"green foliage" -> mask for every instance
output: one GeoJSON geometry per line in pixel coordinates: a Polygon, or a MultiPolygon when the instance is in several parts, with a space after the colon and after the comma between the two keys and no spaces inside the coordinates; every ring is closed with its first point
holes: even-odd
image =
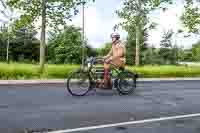
{"type": "MultiPolygon", "coordinates": [[[[126,30],[131,38],[134,38],[130,40],[136,40],[135,45],[136,45],[135,50],[135,54],[133,56],[135,55],[132,60],[135,58],[135,64],[138,65],[140,64],[140,56],[142,56],[140,52],[140,48],[144,43],[143,41],[146,40],[141,38],[145,38],[142,33],[148,29],[148,30],[154,28],[155,28],[156,24],[155,23],[151,23],[145,30],[145,26],[150,23],[148,15],[150,12],[151,11],[157,8],[160,8],[162,3],[171,3],[171,0],[143,0],[145,1],[137,0],[123,0],[123,5],[122,9],[121,9],[116,12],[118,16],[122,19],[122,22],[117,26],[122,26],[122,28],[126,30]],[[141,41],[142,40],[142,43],[141,41]]],[[[132,51],[134,49],[131,48],[130,50],[132,51]]],[[[131,63],[129,60],[128,58],[128,62],[131,63]]],[[[130,52],[132,53],[134,52],[130,52]]]]}
{"type": "Polygon", "coordinates": [[[200,42],[199,42],[195,44],[194,44],[191,50],[192,52],[192,59],[195,61],[200,61],[200,42]]]}
{"type": "MultiPolygon", "coordinates": [[[[81,29],[73,26],[65,26],[65,30],[57,34],[52,34],[52,35],[49,41],[48,48],[48,58],[49,62],[54,63],[60,63],[71,64],[71,63],[75,64],[79,64],[81,63],[82,53],[82,48],[81,33],[81,29]]],[[[92,48],[86,45],[85,52],[86,53],[89,55],[91,54],[95,54],[92,48]]],[[[86,41],[85,44],[87,43],[86,41]]]]}
{"type": "MultiPolygon", "coordinates": [[[[89,1],[75,0],[25,0],[8,0],[7,3],[10,6],[17,9],[21,10],[21,15],[19,19],[14,22],[16,28],[20,28],[24,26],[27,26],[34,27],[34,22],[37,22],[40,17],[42,21],[41,26],[41,33],[40,54],[40,67],[41,73],[43,72],[46,59],[46,41],[45,43],[46,37],[46,27],[49,26],[50,28],[57,29],[59,30],[58,26],[62,26],[62,28],[65,26],[66,20],[71,20],[72,16],[77,14],[78,12],[77,7],[82,4],[84,4],[89,1]]],[[[63,61],[64,55],[59,54],[61,60],[58,61],[63,61]]],[[[64,48],[61,48],[58,50],[62,49],[64,48]]],[[[63,54],[63,50],[61,51],[63,54]]]]}
{"type": "Polygon", "coordinates": [[[159,54],[162,61],[161,60],[161,64],[176,64],[177,62],[177,52],[178,54],[177,48],[176,46],[172,46],[172,41],[173,31],[169,30],[171,31],[169,31],[165,33],[164,32],[163,39],[162,41],[161,39],[161,47],[159,51],[159,54]]]}
{"type": "Polygon", "coordinates": [[[81,61],[81,36],[80,29],[72,26],[67,26],[69,27],[65,27],[64,31],[59,34],[55,34],[49,42],[48,50],[49,60],[51,60],[51,62],[58,63],[80,63],[81,61]]]}
{"type": "Polygon", "coordinates": [[[103,48],[98,48],[97,50],[98,56],[102,57],[103,56],[107,55],[111,49],[112,47],[112,43],[110,42],[106,42],[108,43],[105,43],[103,48]]]}
{"type": "MultiPolygon", "coordinates": [[[[3,61],[5,61],[6,55],[6,48],[7,44],[8,36],[9,35],[9,60],[12,61],[29,62],[34,61],[38,61],[39,55],[39,40],[38,40],[34,37],[36,33],[33,29],[29,29],[29,33],[25,33],[25,31],[23,31],[27,29],[21,29],[12,33],[12,34],[13,35],[8,34],[6,30],[1,29],[0,34],[1,38],[0,39],[0,59],[3,61]]],[[[6,27],[3,28],[6,29],[6,27]]]]}
{"type": "MultiPolygon", "coordinates": [[[[56,28],[57,29],[59,25],[65,25],[66,22],[65,21],[66,19],[71,20],[71,18],[72,16],[77,14],[78,12],[77,7],[82,4],[82,0],[46,0],[45,7],[46,5],[46,13],[47,21],[46,21],[49,26],[55,29],[56,28]]],[[[23,11],[23,12],[18,20],[16,20],[15,25],[16,27],[20,28],[24,26],[34,26],[34,22],[38,21],[42,11],[42,4],[41,0],[7,0],[8,5],[12,7],[20,10],[23,11]]],[[[87,0],[84,2],[88,2],[91,0],[87,0]]]]}
{"type": "Polygon", "coordinates": [[[167,31],[165,34],[164,32],[163,39],[162,41],[161,39],[161,45],[160,43],[161,47],[167,48],[171,48],[172,46],[172,38],[173,34],[174,34],[172,30],[167,31]]]}
{"type": "MultiPolygon", "coordinates": [[[[189,32],[194,33],[199,33],[200,17],[200,9],[197,4],[196,6],[194,2],[192,1],[194,0],[186,0],[185,10],[182,15],[181,18],[181,20],[183,24],[188,30],[189,32]]],[[[195,2],[197,2],[196,0],[195,2]]]]}
{"type": "Polygon", "coordinates": [[[182,51],[182,53],[180,55],[180,61],[184,61],[189,62],[194,61],[193,58],[192,51],[190,50],[186,50],[182,51]]]}
{"type": "Polygon", "coordinates": [[[5,27],[1,27],[0,36],[0,59],[1,61],[6,60],[6,48],[7,34],[7,30],[6,32],[5,27]]]}
{"type": "MultiPolygon", "coordinates": [[[[126,54],[127,64],[130,65],[134,65],[135,63],[135,55],[136,51],[135,53],[136,49],[135,51],[136,43],[136,37],[132,34],[128,34],[127,43],[126,41],[127,56],[126,54]]],[[[146,56],[145,52],[148,48],[147,49],[148,44],[146,42],[148,38],[148,31],[145,27],[145,29],[143,29],[142,33],[139,40],[140,40],[140,44],[143,44],[140,47],[140,53],[141,51],[140,58],[141,58],[140,62],[141,64],[145,64],[146,61],[145,56],[146,56]]]]}
{"type": "Polygon", "coordinates": [[[141,63],[144,65],[149,64],[153,65],[158,64],[162,64],[161,61],[162,63],[159,53],[159,49],[153,48],[155,47],[151,47],[149,48],[143,52],[142,53],[143,56],[142,57],[143,62],[141,63]]]}
{"type": "Polygon", "coordinates": [[[151,11],[158,8],[161,8],[161,4],[164,3],[170,3],[173,1],[169,0],[146,0],[140,1],[142,0],[123,0],[123,5],[122,9],[117,11],[118,16],[123,19],[123,22],[121,24],[127,31],[130,30],[135,27],[135,25],[139,24],[139,23],[144,26],[145,25],[149,22],[147,17],[150,12],[151,11]],[[131,26],[132,28],[130,28],[131,26]]]}
{"type": "Polygon", "coordinates": [[[99,56],[98,50],[94,48],[93,49],[90,45],[86,45],[86,50],[85,48],[86,56],[89,57],[95,57],[99,56]]]}

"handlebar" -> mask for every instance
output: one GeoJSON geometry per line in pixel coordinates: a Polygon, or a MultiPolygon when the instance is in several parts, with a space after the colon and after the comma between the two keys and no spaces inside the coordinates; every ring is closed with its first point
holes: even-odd
{"type": "MultiPolygon", "coordinates": [[[[105,63],[105,62],[104,58],[100,57],[89,57],[86,62],[87,64],[89,62],[93,65],[99,62],[100,63],[105,63]]],[[[118,67],[116,65],[111,62],[107,63],[110,64],[115,67],[118,67]]]]}

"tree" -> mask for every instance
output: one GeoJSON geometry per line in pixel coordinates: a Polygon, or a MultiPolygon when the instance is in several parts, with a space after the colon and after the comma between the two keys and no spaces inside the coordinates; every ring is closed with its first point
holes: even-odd
{"type": "Polygon", "coordinates": [[[104,56],[108,54],[112,47],[112,42],[109,42],[105,43],[103,48],[101,48],[101,51],[100,56],[104,56]]]}
{"type": "MultiPolygon", "coordinates": [[[[127,64],[131,65],[135,64],[135,60],[136,54],[135,55],[136,44],[136,40],[135,36],[131,33],[129,34],[128,35],[126,44],[127,54],[127,64]]],[[[139,41],[140,39],[140,44],[143,44],[140,47],[140,64],[144,64],[145,62],[145,57],[144,59],[145,54],[143,54],[147,49],[147,44],[148,46],[147,42],[148,36],[148,28],[143,28],[145,29],[142,29],[140,38],[139,41]]]]}
{"type": "Polygon", "coordinates": [[[1,34],[0,32],[1,36],[2,50],[2,56],[5,56],[6,58],[7,63],[9,63],[9,59],[10,49],[10,41],[13,37],[12,33],[8,30],[9,28],[8,24],[7,27],[4,23],[4,26],[1,27],[1,34]]]}
{"type": "MultiPolygon", "coordinates": [[[[60,33],[52,35],[49,41],[48,52],[48,58],[49,62],[54,63],[71,63],[80,64],[81,62],[81,29],[77,27],[71,26],[65,26],[64,30],[60,33]]],[[[92,53],[92,49],[88,46],[87,47],[87,51],[91,53],[88,54],[94,54],[92,53]]]]}
{"type": "Polygon", "coordinates": [[[143,60],[143,64],[149,64],[153,65],[160,64],[162,63],[162,59],[160,57],[159,53],[159,49],[154,47],[155,46],[153,46],[149,48],[143,52],[143,56],[144,54],[143,58],[144,62],[143,60]]]}
{"type": "MultiPolygon", "coordinates": [[[[38,54],[39,48],[39,40],[35,39],[36,31],[32,30],[28,29],[30,30],[25,29],[21,29],[14,32],[13,31],[12,39],[10,36],[9,43],[10,41],[9,56],[10,60],[15,61],[22,61],[31,62],[32,60],[37,61],[38,61],[39,53],[38,54]]],[[[0,34],[1,38],[0,45],[1,49],[0,50],[1,55],[1,60],[5,61],[6,51],[6,43],[8,38],[7,37],[7,33],[6,29],[8,28],[2,28],[0,34]]]]}
{"type": "Polygon", "coordinates": [[[194,57],[191,49],[187,50],[184,50],[181,57],[181,61],[190,61],[188,62],[193,61],[195,60],[193,59],[194,57]]]}
{"type": "Polygon", "coordinates": [[[5,61],[6,59],[6,47],[7,35],[7,31],[5,26],[1,26],[1,27],[0,31],[1,29],[0,34],[0,60],[5,61]]]}
{"type": "Polygon", "coordinates": [[[174,33],[172,30],[170,30],[168,31],[165,33],[164,32],[163,39],[161,41],[161,45],[160,43],[161,47],[159,53],[162,60],[162,64],[176,64],[177,62],[178,53],[176,44],[174,47],[172,44],[172,37],[174,33]]]}
{"type": "MultiPolygon", "coordinates": [[[[184,0],[186,1],[185,10],[182,15],[181,18],[181,20],[183,24],[187,29],[188,33],[197,34],[199,34],[200,32],[199,28],[200,24],[200,9],[198,5],[199,3],[198,4],[196,3],[200,1],[192,0],[184,0]]],[[[185,53],[185,58],[189,61],[200,61],[200,53],[199,55],[200,51],[200,46],[198,41],[197,43],[193,45],[191,50],[186,52],[185,53]]]]}
{"type": "Polygon", "coordinates": [[[13,8],[8,6],[6,3],[6,0],[0,0],[1,6],[0,12],[3,16],[4,19],[1,19],[0,21],[3,22],[4,26],[5,25],[7,26],[3,28],[6,28],[6,35],[7,39],[5,40],[7,40],[6,49],[6,60],[8,64],[9,62],[9,55],[10,51],[9,53],[10,45],[10,38],[12,38],[12,21],[16,18],[16,14],[13,8]]]}
{"type": "Polygon", "coordinates": [[[193,61],[200,61],[200,41],[195,44],[194,43],[191,50],[192,54],[192,57],[193,61]]]}
{"type": "Polygon", "coordinates": [[[23,11],[23,14],[19,17],[21,18],[16,21],[16,27],[21,27],[25,25],[29,25],[33,26],[36,21],[41,17],[42,19],[41,30],[41,34],[40,53],[40,64],[41,72],[43,72],[45,61],[45,55],[46,41],[45,43],[46,37],[46,26],[48,25],[51,27],[57,28],[62,25],[65,25],[65,20],[67,19],[71,19],[72,15],[76,15],[78,11],[76,7],[82,4],[82,3],[86,3],[88,1],[76,0],[28,0],[8,0],[8,4],[13,7],[19,9],[23,11]],[[75,14],[72,14],[72,8],[74,13],[75,14]]]}
{"type": "Polygon", "coordinates": [[[88,57],[98,57],[98,52],[94,47],[93,49],[90,45],[86,45],[86,49],[85,47],[86,51],[88,57]]]}
{"type": "Polygon", "coordinates": [[[178,45],[174,44],[176,45],[173,45],[171,51],[172,55],[170,56],[172,56],[171,60],[171,64],[176,64],[174,65],[178,64],[179,60],[181,59],[180,50],[181,50],[179,46],[178,48],[178,45]]]}
{"type": "Polygon", "coordinates": [[[182,15],[181,18],[181,20],[183,24],[187,29],[189,33],[197,33],[197,34],[199,33],[200,17],[200,11],[199,13],[200,9],[199,6],[195,3],[193,3],[198,1],[194,0],[196,1],[192,0],[184,0],[186,1],[185,10],[182,15]]]}
{"type": "Polygon", "coordinates": [[[18,29],[20,30],[15,31],[14,37],[11,41],[11,50],[13,54],[16,58],[15,61],[24,61],[28,62],[35,61],[33,62],[39,61],[39,48],[40,44],[38,39],[34,36],[38,33],[34,30],[36,29],[24,28],[18,29]]]}
{"type": "Polygon", "coordinates": [[[143,29],[149,21],[148,14],[153,10],[160,7],[161,3],[167,2],[171,2],[171,0],[143,0],[145,1],[137,0],[124,0],[123,3],[123,7],[121,10],[117,11],[118,16],[123,19],[123,21],[120,25],[132,36],[135,36],[136,45],[135,50],[135,64],[138,65],[140,64],[140,49],[141,45],[140,42],[141,34],[143,30],[143,29]]]}

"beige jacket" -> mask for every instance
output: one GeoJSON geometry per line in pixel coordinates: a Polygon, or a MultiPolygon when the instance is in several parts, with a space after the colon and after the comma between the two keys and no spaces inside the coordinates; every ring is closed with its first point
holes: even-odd
{"type": "Polygon", "coordinates": [[[126,48],[125,44],[120,41],[118,41],[114,44],[112,44],[112,47],[110,51],[107,56],[107,57],[111,57],[113,61],[114,60],[118,60],[118,59],[124,62],[125,64],[126,60],[126,48]]]}

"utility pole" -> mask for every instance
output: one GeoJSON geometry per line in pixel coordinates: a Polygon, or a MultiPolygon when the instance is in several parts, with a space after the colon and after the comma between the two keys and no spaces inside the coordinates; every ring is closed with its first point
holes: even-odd
{"type": "Polygon", "coordinates": [[[135,34],[136,38],[136,46],[135,51],[136,49],[135,54],[135,65],[138,66],[140,65],[140,43],[141,29],[141,22],[140,18],[141,14],[141,1],[139,0],[137,0],[138,9],[137,13],[136,24],[136,36],[135,34]]]}
{"type": "Polygon", "coordinates": [[[46,35],[45,37],[46,33],[45,34],[46,30],[46,0],[42,0],[42,23],[41,34],[40,49],[40,71],[43,72],[45,63],[45,55],[46,41],[45,43],[46,35]]]}
{"type": "Polygon", "coordinates": [[[85,37],[84,39],[85,33],[85,3],[87,3],[83,0],[82,3],[82,14],[83,12],[82,19],[82,68],[84,67],[84,63],[85,49],[85,37]]]}

